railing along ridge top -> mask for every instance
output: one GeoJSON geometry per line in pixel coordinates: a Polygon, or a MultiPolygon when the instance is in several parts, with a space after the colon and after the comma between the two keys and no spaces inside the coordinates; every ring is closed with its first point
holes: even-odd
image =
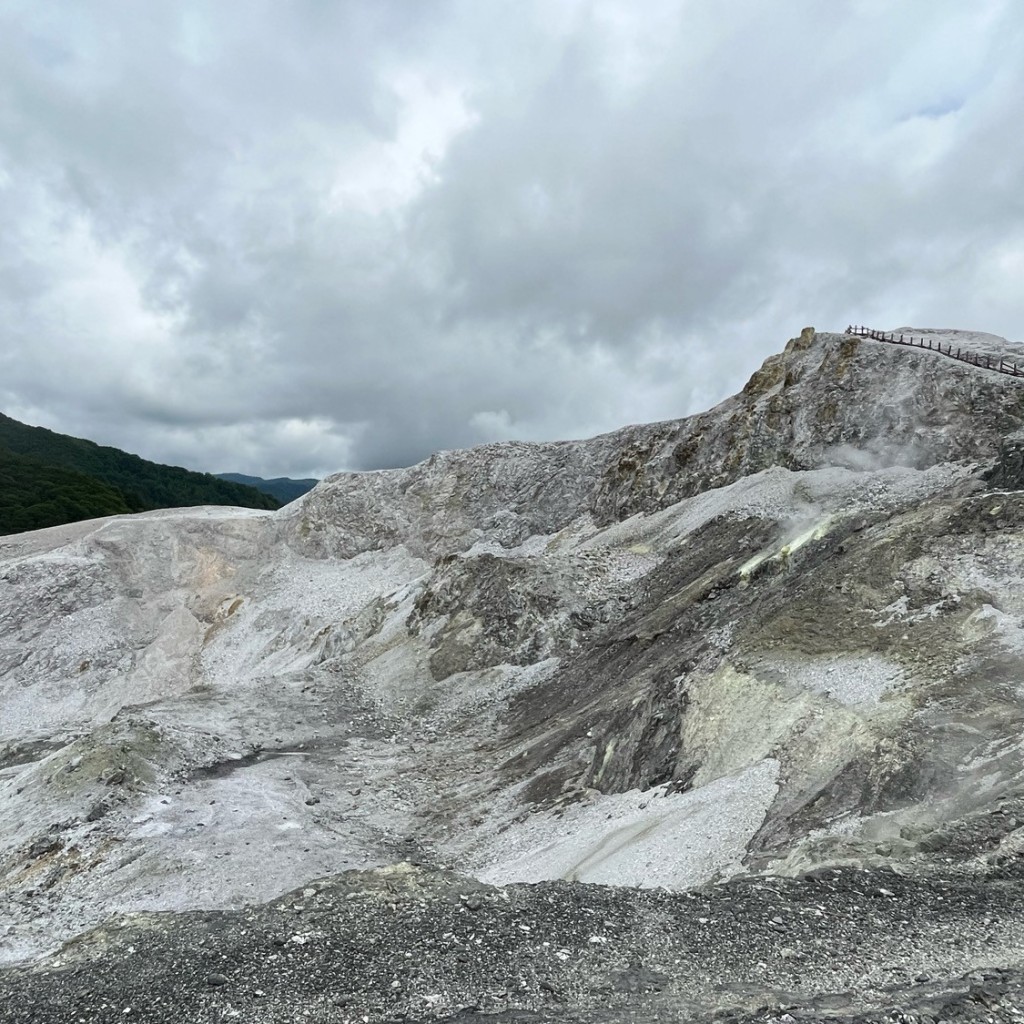
{"type": "Polygon", "coordinates": [[[1019,368],[1016,363],[1008,363],[1003,358],[997,359],[961,348],[954,349],[951,344],[944,345],[940,342],[933,343],[933,339],[879,331],[861,326],[849,325],[844,333],[860,337],[865,337],[890,344],[902,345],[932,351],[974,366],[1016,377],[1024,377],[1024,369],[1019,368]]]}

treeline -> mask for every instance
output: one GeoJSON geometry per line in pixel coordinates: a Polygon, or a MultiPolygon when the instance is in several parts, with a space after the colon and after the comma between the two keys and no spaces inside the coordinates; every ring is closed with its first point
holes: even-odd
{"type": "Polygon", "coordinates": [[[200,505],[226,505],[275,510],[281,503],[255,488],[223,480],[211,475],[154,463],[115,448],[30,426],[0,414],[0,451],[3,475],[0,479],[0,533],[11,533],[111,514],[200,505]]]}

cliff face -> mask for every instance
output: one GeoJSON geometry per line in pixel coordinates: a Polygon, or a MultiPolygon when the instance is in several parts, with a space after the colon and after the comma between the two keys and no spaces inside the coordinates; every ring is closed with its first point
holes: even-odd
{"type": "MultiPolygon", "coordinates": [[[[833,467],[861,470],[898,466],[921,469],[941,463],[992,459],[1002,440],[1024,427],[1024,394],[1019,381],[919,350],[895,347],[862,338],[807,331],[762,365],[740,393],[706,413],[680,420],[630,427],[588,441],[533,445],[508,443],[439,454],[408,470],[331,476],[283,520],[294,525],[293,542],[303,553],[345,556],[399,543],[432,557],[463,550],[481,538],[508,546],[535,535],[556,532],[586,513],[603,527],[637,513],[648,514],[775,466],[797,471],[833,467]]],[[[993,336],[960,332],[934,332],[988,352],[993,336]]]]}
{"type": "MultiPolygon", "coordinates": [[[[1013,876],[1024,841],[1021,656],[1024,645],[1024,493],[1016,488],[1024,383],[932,354],[809,329],[761,367],[739,394],[699,417],[625,429],[581,443],[505,444],[440,454],[409,470],[333,476],[282,512],[186,510],[104,520],[0,539],[0,957],[17,962],[121,911],[249,907],[321,876],[412,861],[497,885],[563,879],[683,890],[712,881],[785,874],[798,889],[817,868],[850,867],[917,880],[1013,876]]],[[[1003,354],[1013,347],[990,336],[943,332],[960,344],[1003,354]]],[[[530,987],[522,1007],[545,1006],[544,990],[530,987]]],[[[686,985],[670,979],[661,987],[679,1002],[686,985]]],[[[1003,939],[984,947],[1014,964],[1003,939]]],[[[950,978],[975,963],[942,961],[950,978]]],[[[431,1007],[455,1013],[451,992],[431,1007]]]]}

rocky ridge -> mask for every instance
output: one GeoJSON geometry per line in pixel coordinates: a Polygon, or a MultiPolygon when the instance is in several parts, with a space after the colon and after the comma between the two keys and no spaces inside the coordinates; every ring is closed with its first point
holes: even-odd
{"type": "MultiPolygon", "coordinates": [[[[590,441],[444,452],[409,470],[333,476],[281,513],[215,509],[149,513],[0,538],[0,952],[0,1020],[90,1020],[259,1020],[458,1019],[482,1011],[520,1020],[735,1019],[879,1019],[897,1004],[914,1019],[1020,1019],[1020,851],[1024,846],[1021,673],[1024,390],[1019,381],[923,353],[809,329],[764,363],[740,394],[698,417],[625,429],[590,441]],[[36,958],[92,925],[102,926],[49,957],[36,958]]],[[[1010,357],[1016,347],[993,337],[942,331],[943,339],[1010,357]]]]}

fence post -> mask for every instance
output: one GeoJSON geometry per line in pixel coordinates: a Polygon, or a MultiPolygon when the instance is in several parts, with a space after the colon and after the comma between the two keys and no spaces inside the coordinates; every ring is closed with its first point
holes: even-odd
{"type": "Polygon", "coordinates": [[[951,343],[944,343],[939,339],[909,336],[901,333],[897,339],[895,332],[886,332],[864,326],[865,325],[847,325],[846,333],[869,338],[882,342],[905,345],[933,351],[980,368],[985,368],[1024,379],[1024,368],[1015,362],[1009,363],[1001,356],[997,359],[987,353],[981,353],[958,347],[955,352],[951,343]]]}

